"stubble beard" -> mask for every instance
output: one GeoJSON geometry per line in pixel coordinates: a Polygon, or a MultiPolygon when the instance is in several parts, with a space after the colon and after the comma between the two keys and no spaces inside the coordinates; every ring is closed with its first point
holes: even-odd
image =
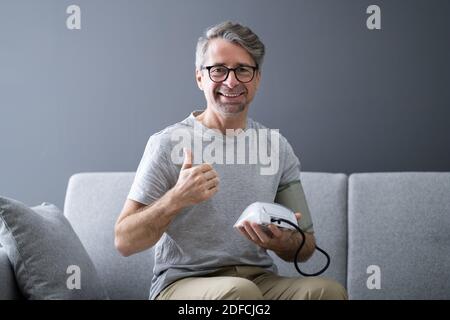
{"type": "Polygon", "coordinates": [[[241,113],[245,110],[246,106],[245,104],[217,104],[217,108],[220,113],[226,116],[235,116],[241,113]]]}

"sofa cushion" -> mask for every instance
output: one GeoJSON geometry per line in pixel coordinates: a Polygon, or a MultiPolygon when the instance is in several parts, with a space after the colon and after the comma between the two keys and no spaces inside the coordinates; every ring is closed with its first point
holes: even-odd
{"type": "Polygon", "coordinates": [[[450,227],[450,173],[410,172],[412,173],[376,173],[354,174],[349,177],[349,253],[348,288],[350,299],[450,299],[450,293],[450,227]]]}
{"type": "Polygon", "coordinates": [[[82,244],[67,220],[59,209],[54,205],[45,203],[31,208],[22,203],[12,199],[0,197],[0,240],[13,268],[18,285],[25,298],[30,299],[106,299],[107,296],[94,267],[82,244]]]}

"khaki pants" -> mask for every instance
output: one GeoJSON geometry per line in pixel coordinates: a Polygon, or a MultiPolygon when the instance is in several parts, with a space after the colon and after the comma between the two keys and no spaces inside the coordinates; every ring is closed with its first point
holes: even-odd
{"type": "Polygon", "coordinates": [[[235,266],[231,267],[227,267],[205,277],[194,277],[184,278],[174,282],[167,287],[158,295],[156,299],[161,300],[220,300],[224,299],[229,300],[259,300],[263,299],[272,300],[315,300],[319,299],[330,300],[343,300],[347,299],[347,294],[345,289],[338,283],[332,280],[319,277],[294,278],[282,277],[258,267],[246,266],[235,266]]]}

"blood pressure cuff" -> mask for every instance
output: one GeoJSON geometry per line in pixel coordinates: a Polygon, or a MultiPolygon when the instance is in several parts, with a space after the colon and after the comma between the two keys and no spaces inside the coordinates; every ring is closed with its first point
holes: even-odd
{"type": "Polygon", "coordinates": [[[301,218],[299,222],[299,226],[303,231],[308,232],[314,232],[312,219],[301,182],[302,181],[297,180],[284,185],[278,187],[277,193],[275,198],[275,202],[280,204],[290,209],[295,212],[301,212],[301,218]]]}

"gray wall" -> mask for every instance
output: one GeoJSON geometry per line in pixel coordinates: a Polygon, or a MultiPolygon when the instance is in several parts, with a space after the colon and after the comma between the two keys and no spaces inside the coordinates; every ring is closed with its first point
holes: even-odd
{"type": "Polygon", "coordinates": [[[260,90],[251,108],[250,116],[271,128],[278,128],[289,139],[301,161],[303,170],[351,173],[365,171],[450,171],[450,40],[450,1],[349,1],[249,0],[245,1],[177,0],[122,1],[0,0],[0,194],[21,200],[31,205],[46,201],[62,206],[68,178],[74,173],[86,171],[132,171],[136,169],[148,137],[166,126],[183,119],[194,109],[203,108],[204,99],[194,82],[194,51],[196,40],[205,27],[227,19],[236,20],[248,25],[258,33],[268,47],[260,90]],[[382,30],[369,31],[366,27],[366,8],[371,4],[380,5],[382,12],[382,30]],[[82,12],[81,30],[67,30],[66,25],[66,8],[71,4],[80,5],[82,12]]]}

